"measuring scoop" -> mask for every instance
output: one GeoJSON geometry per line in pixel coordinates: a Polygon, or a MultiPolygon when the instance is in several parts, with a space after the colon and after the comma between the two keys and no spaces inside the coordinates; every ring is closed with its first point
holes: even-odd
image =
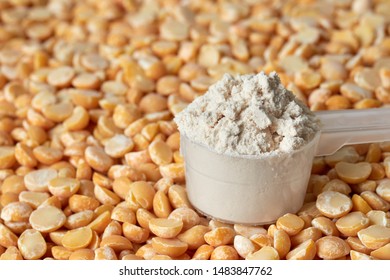
{"type": "Polygon", "coordinates": [[[186,169],[186,186],[190,202],[198,211],[207,216],[224,222],[257,225],[273,223],[281,216],[287,213],[295,213],[302,207],[304,200],[314,157],[332,154],[344,145],[378,142],[390,140],[390,108],[382,108],[380,109],[348,110],[315,112],[321,123],[321,129],[310,142],[298,150],[291,153],[279,153],[255,156],[234,156],[219,154],[205,146],[190,140],[182,133],[181,138],[181,152],[184,157],[186,169]]]}

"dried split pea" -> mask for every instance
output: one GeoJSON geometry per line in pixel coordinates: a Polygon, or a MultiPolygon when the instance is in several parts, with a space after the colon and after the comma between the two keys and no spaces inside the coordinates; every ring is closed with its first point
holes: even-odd
{"type": "Polygon", "coordinates": [[[99,202],[96,198],[84,195],[74,194],[69,199],[69,206],[73,213],[74,212],[79,212],[87,210],[95,210],[98,206],[99,208],[99,202]]]}
{"type": "Polygon", "coordinates": [[[340,95],[332,95],[334,96],[330,96],[326,101],[325,104],[328,110],[339,110],[348,109],[351,107],[351,103],[348,98],[345,97],[340,95]]]}
{"type": "Polygon", "coordinates": [[[351,250],[350,253],[351,260],[373,260],[373,258],[372,257],[368,255],[357,251],[351,250]]]}
{"type": "Polygon", "coordinates": [[[368,203],[360,196],[358,194],[354,194],[352,197],[352,202],[353,204],[352,211],[359,211],[365,214],[372,210],[372,209],[368,203]]]}
{"type": "Polygon", "coordinates": [[[197,212],[190,208],[184,207],[180,207],[175,209],[169,214],[168,218],[171,219],[175,219],[179,220],[183,222],[183,229],[184,231],[189,229],[199,224],[200,224],[200,217],[197,212]]]}
{"type": "Polygon", "coordinates": [[[353,208],[352,200],[347,196],[338,192],[330,191],[326,191],[322,193],[317,197],[316,205],[319,211],[325,216],[331,218],[337,218],[343,216],[349,212],[353,208]]]}
{"type": "Polygon", "coordinates": [[[366,213],[371,225],[381,225],[387,227],[390,225],[388,218],[386,217],[386,213],[382,211],[376,210],[372,210],[366,213]]]}
{"type": "Polygon", "coordinates": [[[150,260],[153,257],[158,254],[154,248],[153,247],[151,243],[151,242],[148,243],[139,247],[135,254],[136,256],[146,260],[150,260]]]}
{"type": "Polygon", "coordinates": [[[168,217],[172,211],[172,208],[170,204],[168,196],[162,191],[157,191],[153,199],[153,210],[156,216],[160,218],[168,218],[168,217]]]}
{"type": "Polygon", "coordinates": [[[6,226],[1,223],[0,224],[0,246],[7,248],[11,246],[17,246],[18,238],[18,236],[14,233],[6,226]]]}
{"type": "Polygon", "coordinates": [[[185,174],[184,165],[183,163],[172,163],[165,165],[161,165],[160,168],[161,175],[165,178],[169,178],[173,180],[178,183],[184,182],[185,178],[185,174]]]}
{"type": "Polygon", "coordinates": [[[2,193],[8,193],[8,192],[12,193],[19,194],[23,191],[27,190],[24,183],[24,178],[21,176],[15,175],[11,175],[3,180],[1,187],[2,193]]]}
{"type": "MultiPolygon", "coordinates": [[[[124,255],[121,259],[122,260],[143,260],[143,258],[138,256],[134,254],[128,254],[124,255]]],[[[156,257],[158,256],[156,255],[151,258],[152,259],[156,257]]]]}
{"type": "Polygon", "coordinates": [[[171,149],[165,142],[161,141],[155,141],[150,144],[148,150],[152,161],[158,165],[163,165],[171,163],[173,158],[173,153],[171,149]]]}
{"type": "Polygon", "coordinates": [[[57,171],[53,169],[49,168],[45,169],[42,169],[34,171],[31,172],[24,176],[24,183],[26,187],[29,191],[40,192],[45,192],[49,190],[48,188],[49,182],[53,179],[57,177],[57,171]]]}
{"type": "Polygon", "coordinates": [[[354,184],[360,183],[365,181],[370,175],[372,170],[372,168],[370,164],[366,162],[352,163],[344,162],[340,162],[335,165],[335,169],[337,174],[341,179],[347,183],[354,184]]]}
{"type": "Polygon", "coordinates": [[[64,120],[63,124],[66,129],[70,131],[77,131],[86,128],[89,123],[90,119],[88,112],[84,107],[80,106],[76,106],[73,110],[70,116],[64,120]]]}
{"type": "Polygon", "coordinates": [[[24,259],[31,260],[35,260],[40,258],[46,253],[47,247],[46,241],[40,232],[34,229],[27,229],[20,235],[18,241],[17,240],[17,245],[24,259]]]}
{"type": "Polygon", "coordinates": [[[134,182],[130,185],[128,193],[126,197],[126,200],[130,205],[133,210],[136,210],[141,207],[147,210],[148,210],[152,209],[155,192],[154,188],[148,182],[144,181],[137,181],[139,182],[134,182]]]}
{"type": "Polygon", "coordinates": [[[366,180],[368,181],[364,181],[364,182],[352,185],[352,187],[353,191],[357,194],[360,194],[365,191],[370,191],[375,192],[377,185],[376,181],[370,180],[366,180]]]}
{"type": "Polygon", "coordinates": [[[15,153],[15,149],[14,147],[6,146],[0,146],[0,169],[3,169],[12,168],[13,166],[16,162],[15,153]]]}
{"type": "Polygon", "coordinates": [[[51,194],[60,198],[67,198],[71,196],[76,193],[79,189],[80,188],[80,184],[79,180],[72,178],[53,178],[55,179],[51,179],[48,183],[48,188],[51,194]]]}
{"type": "Polygon", "coordinates": [[[146,241],[149,237],[149,230],[141,227],[137,225],[126,222],[124,222],[122,226],[123,234],[124,236],[132,242],[140,244],[146,242],[146,241]]]}
{"type": "Polygon", "coordinates": [[[85,210],[85,211],[78,212],[71,215],[67,217],[67,219],[64,225],[67,229],[75,229],[81,227],[87,226],[92,220],[94,215],[93,211],[89,210],[85,210]]]}
{"type": "Polygon", "coordinates": [[[337,151],[333,154],[331,155],[325,156],[325,161],[329,166],[334,167],[338,162],[342,162],[355,163],[359,160],[359,155],[355,148],[351,146],[344,146],[337,151]]]}
{"type": "Polygon", "coordinates": [[[390,203],[390,180],[387,180],[387,179],[379,183],[375,190],[378,195],[385,200],[390,203]]]}
{"type": "Polygon", "coordinates": [[[85,153],[85,159],[88,164],[94,169],[97,171],[102,172],[106,172],[113,164],[114,163],[112,159],[105,152],[102,148],[94,146],[90,146],[86,148],[85,153]]]}
{"type": "Polygon", "coordinates": [[[338,179],[333,179],[328,182],[323,186],[322,191],[334,191],[339,192],[343,194],[348,195],[351,193],[351,189],[348,184],[338,179]]]}
{"type": "Polygon", "coordinates": [[[324,235],[331,236],[339,236],[339,232],[334,222],[328,218],[326,217],[317,217],[312,220],[312,226],[320,230],[324,235]]]}
{"type": "Polygon", "coordinates": [[[61,88],[65,87],[70,86],[72,80],[75,75],[75,70],[72,68],[68,66],[63,66],[51,71],[47,77],[47,80],[50,85],[61,88]]]}
{"type": "Polygon", "coordinates": [[[95,254],[93,250],[84,248],[86,249],[79,249],[72,252],[69,257],[69,260],[94,260],[95,256],[95,254]]]}
{"type": "Polygon", "coordinates": [[[88,227],[82,227],[76,229],[70,230],[67,232],[65,234],[62,238],[61,242],[64,247],[70,250],[75,250],[85,248],[89,245],[92,240],[93,234],[92,230],[88,227]]]}
{"type": "Polygon", "coordinates": [[[36,159],[41,163],[46,165],[50,165],[55,163],[61,160],[63,156],[63,154],[62,150],[58,148],[42,146],[37,147],[33,149],[33,154],[36,159]]]}
{"type": "Polygon", "coordinates": [[[250,238],[255,234],[265,234],[268,232],[261,226],[251,226],[238,224],[234,224],[234,229],[237,235],[241,235],[245,237],[250,238]]]}
{"type": "Polygon", "coordinates": [[[56,207],[52,206],[44,206],[40,207],[32,212],[29,218],[30,223],[33,228],[41,232],[50,232],[55,231],[60,228],[64,225],[66,221],[66,217],[62,210],[56,207]]]}
{"type": "Polygon", "coordinates": [[[336,223],[335,224],[337,228],[343,235],[348,236],[357,236],[357,234],[360,230],[365,228],[369,226],[370,222],[369,218],[363,213],[361,212],[351,212],[346,215],[338,219],[336,223]]]}
{"type": "MultiPolygon", "coordinates": [[[[261,247],[270,246],[274,245],[273,244],[273,236],[271,236],[266,233],[256,233],[258,234],[253,234],[249,239],[255,244],[261,247]]],[[[285,231],[284,233],[286,234],[285,231]]]]}
{"type": "Polygon", "coordinates": [[[171,257],[178,257],[182,255],[187,251],[188,245],[185,243],[175,238],[169,239],[159,237],[156,237],[152,238],[152,244],[151,242],[152,247],[158,254],[167,255],[171,257]]]}
{"type": "Polygon", "coordinates": [[[42,112],[45,117],[50,120],[57,123],[63,122],[65,120],[69,117],[70,117],[73,111],[73,107],[72,103],[68,102],[62,102],[60,103],[47,105],[42,108],[42,112]]]}
{"type": "Polygon", "coordinates": [[[124,135],[118,134],[111,138],[105,143],[105,147],[104,149],[107,155],[108,155],[114,158],[120,158],[122,157],[129,152],[134,148],[134,143],[132,139],[124,135]]]}
{"type": "Polygon", "coordinates": [[[210,231],[205,234],[204,237],[206,243],[212,246],[216,247],[218,246],[231,244],[233,243],[235,234],[234,230],[228,227],[217,227],[210,231]]]}
{"type": "Polygon", "coordinates": [[[95,260],[117,260],[117,257],[115,253],[114,249],[108,246],[103,246],[105,247],[102,247],[95,249],[95,260]]]}
{"type": "Polygon", "coordinates": [[[239,258],[239,256],[237,252],[234,248],[234,247],[226,245],[222,245],[215,248],[211,254],[210,259],[213,260],[238,260],[239,258]]]}
{"type": "Polygon", "coordinates": [[[136,217],[134,212],[130,209],[129,208],[117,205],[112,211],[111,214],[111,219],[120,222],[124,223],[126,222],[132,224],[136,224],[136,217]]]}
{"type": "Polygon", "coordinates": [[[90,73],[80,73],[72,80],[72,84],[75,88],[82,89],[96,89],[100,86],[100,82],[99,78],[95,75],[90,73]]]}
{"type": "Polygon", "coordinates": [[[20,234],[24,232],[26,229],[30,229],[31,227],[31,225],[27,222],[4,222],[5,225],[16,234],[20,234]]]}
{"type": "Polygon", "coordinates": [[[0,260],[23,260],[23,258],[18,248],[14,246],[9,246],[5,251],[5,252],[0,255],[0,260]]]}
{"type": "Polygon", "coordinates": [[[15,156],[16,160],[20,165],[32,168],[36,166],[38,163],[38,162],[33,153],[33,152],[32,148],[20,142],[15,145],[15,156]]]}
{"type": "Polygon", "coordinates": [[[303,228],[304,226],[304,222],[301,218],[296,215],[288,213],[281,217],[276,221],[276,225],[278,229],[280,229],[284,230],[287,234],[291,236],[295,235],[300,232],[303,228]]]}
{"type": "Polygon", "coordinates": [[[286,255],[286,259],[289,260],[310,260],[314,259],[315,256],[317,251],[315,241],[311,239],[309,239],[300,244],[292,250],[286,255]]]}
{"type": "Polygon", "coordinates": [[[147,210],[143,208],[138,208],[136,211],[136,218],[138,223],[141,227],[149,230],[149,221],[154,218],[156,218],[156,216],[154,214],[147,210]]]}
{"type": "Polygon", "coordinates": [[[90,243],[87,248],[90,249],[95,250],[99,248],[99,246],[101,239],[99,236],[99,234],[94,230],[93,229],[92,235],[92,239],[90,243]]]}
{"type": "Polygon", "coordinates": [[[133,249],[133,247],[131,241],[125,237],[124,237],[120,235],[112,235],[105,237],[101,240],[100,245],[100,247],[108,246],[113,249],[117,252],[125,250],[129,250],[133,249]]]}
{"type": "Polygon", "coordinates": [[[314,242],[320,238],[322,237],[322,231],[318,228],[311,226],[304,229],[299,233],[291,238],[291,245],[293,248],[303,243],[308,240],[313,240],[314,242]]]}
{"type": "Polygon", "coordinates": [[[44,192],[24,191],[22,191],[19,195],[19,201],[28,203],[31,206],[35,209],[37,208],[49,198],[50,196],[48,193],[44,192]]]}
{"type": "Polygon", "coordinates": [[[275,248],[268,246],[266,246],[253,253],[247,255],[246,260],[278,260],[280,259],[278,253],[275,248]]]}
{"type": "Polygon", "coordinates": [[[205,234],[211,230],[206,226],[202,225],[197,225],[193,227],[192,227],[181,233],[177,236],[178,239],[183,242],[187,243],[189,251],[190,250],[195,250],[206,243],[204,237],[205,234]]]}
{"type": "Polygon", "coordinates": [[[177,208],[184,207],[191,208],[191,205],[188,199],[187,194],[185,187],[178,185],[171,185],[168,191],[168,197],[171,204],[173,208],[177,208]]]}
{"type": "Polygon", "coordinates": [[[132,182],[128,177],[118,177],[120,178],[116,178],[112,183],[112,190],[123,200],[125,200],[127,194],[130,188],[130,186],[132,182]]]}
{"type": "Polygon", "coordinates": [[[323,191],[324,186],[329,182],[329,177],[325,175],[315,175],[315,174],[310,176],[308,186],[308,192],[311,193],[316,196],[323,191]]]}
{"type": "Polygon", "coordinates": [[[73,89],[68,93],[70,93],[70,97],[72,101],[76,106],[80,106],[86,109],[93,109],[98,107],[99,105],[99,101],[101,98],[101,93],[95,90],[74,89],[73,89]]]}
{"type": "Polygon", "coordinates": [[[172,258],[166,255],[156,255],[152,257],[151,260],[172,260],[172,258]]]}
{"type": "Polygon", "coordinates": [[[105,211],[93,220],[87,227],[100,234],[100,233],[104,232],[105,229],[109,224],[111,222],[110,213],[109,211],[105,211]]]}
{"type": "Polygon", "coordinates": [[[18,202],[18,194],[10,192],[4,192],[0,197],[0,206],[4,207],[10,203],[17,202],[18,202]]]}
{"type": "Polygon", "coordinates": [[[67,231],[62,230],[58,230],[58,231],[51,232],[48,234],[50,238],[50,241],[57,245],[62,246],[62,239],[66,232],[67,231]]]}
{"type": "Polygon", "coordinates": [[[389,243],[385,245],[373,251],[372,251],[370,255],[375,258],[383,260],[390,260],[390,243],[389,243]]]}
{"type": "Polygon", "coordinates": [[[350,251],[350,248],[348,244],[342,239],[338,237],[332,236],[326,236],[321,238],[316,241],[317,253],[317,254],[320,258],[329,260],[333,259],[337,259],[342,257],[348,255],[350,251]]]}
{"type": "Polygon", "coordinates": [[[209,245],[205,244],[204,244],[197,249],[193,255],[192,259],[195,260],[206,260],[210,259],[212,252],[214,249],[215,248],[209,245]]]}
{"type": "Polygon", "coordinates": [[[107,188],[101,187],[99,185],[95,185],[94,192],[94,194],[96,198],[101,204],[106,205],[117,205],[121,200],[119,196],[107,188]]]}
{"type": "Polygon", "coordinates": [[[51,248],[51,252],[54,258],[54,259],[59,260],[68,260],[70,256],[72,253],[72,251],[62,246],[54,246],[51,248]]]}
{"type": "Polygon", "coordinates": [[[122,227],[120,223],[116,221],[111,221],[106,227],[104,230],[102,235],[101,236],[102,240],[103,239],[110,236],[115,235],[121,236],[122,234],[122,227]]]}
{"type": "Polygon", "coordinates": [[[371,191],[365,191],[360,194],[360,195],[368,204],[372,209],[376,210],[380,210],[386,212],[390,209],[390,203],[383,199],[378,195],[375,193],[371,191]]]}
{"type": "Polygon", "coordinates": [[[256,251],[256,247],[254,243],[248,238],[240,235],[236,235],[234,238],[234,247],[237,252],[242,258],[246,258],[247,256],[255,251],[256,251]]]}
{"type": "Polygon", "coordinates": [[[94,214],[93,213],[94,218],[96,218],[100,216],[104,213],[107,212],[111,213],[113,211],[114,207],[115,206],[109,205],[103,205],[105,204],[98,206],[97,208],[93,210],[94,214]]]}
{"type": "MultiPolygon", "coordinates": [[[[7,222],[24,222],[28,221],[29,217],[31,214],[33,210],[31,206],[28,203],[15,201],[16,202],[12,202],[5,205],[3,204],[4,207],[1,210],[0,218],[4,221],[7,222]]],[[[5,194],[2,194],[2,198],[3,198],[5,194]]],[[[17,199],[17,195],[15,193],[16,197],[17,199]]]]}
{"type": "Polygon", "coordinates": [[[360,240],[364,245],[365,246],[370,249],[378,249],[383,246],[390,242],[390,228],[385,227],[381,225],[372,225],[368,227],[359,231],[357,235],[360,240]]]}
{"type": "Polygon", "coordinates": [[[149,221],[149,227],[150,231],[156,235],[156,236],[164,238],[173,238],[177,236],[181,231],[183,227],[183,222],[179,220],[170,219],[162,218],[154,218],[149,221]]]}
{"type": "Polygon", "coordinates": [[[277,251],[280,258],[284,258],[290,250],[291,248],[291,241],[289,235],[283,230],[278,229],[274,231],[273,238],[273,246],[277,251]]]}

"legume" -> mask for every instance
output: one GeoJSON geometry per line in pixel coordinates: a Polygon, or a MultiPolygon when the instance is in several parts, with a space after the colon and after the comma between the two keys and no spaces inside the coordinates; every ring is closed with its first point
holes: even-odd
{"type": "Polygon", "coordinates": [[[64,213],[59,208],[52,206],[43,206],[33,211],[30,216],[29,221],[33,228],[40,232],[48,232],[55,231],[60,228],[64,225],[66,221],[66,217],[64,213]]]}
{"type": "Polygon", "coordinates": [[[350,250],[350,248],[348,244],[342,239],[338,237],[332,236],[325,236],[316,241],[317,251],[318,256],[324,259],[335,259],[340,258],[349,254],[350,250]]]}

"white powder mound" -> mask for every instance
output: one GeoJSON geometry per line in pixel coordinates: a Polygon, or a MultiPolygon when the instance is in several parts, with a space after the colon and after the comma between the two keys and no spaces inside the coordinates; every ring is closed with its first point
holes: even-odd
{"type": "Polygon", "coordinates": [[[259,155],[274,152],[289,152],[299,149],[311,140],[319,129],[319,122],[315,115],[300,101],[296,99],[292,92],[288,91],[281,83],[278,75],[274,72],[268,76],[262,72],[256,75],[250,75],[232,76],[226,73],[222,79],[210,87],[206,94],[196,99],[174,118],[178,125],[180,132],[195,142],[205,145],[220,154],[233,155],[259,155]]]}

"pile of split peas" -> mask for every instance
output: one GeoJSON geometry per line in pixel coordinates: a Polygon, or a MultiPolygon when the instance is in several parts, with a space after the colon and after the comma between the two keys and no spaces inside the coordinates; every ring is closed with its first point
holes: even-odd
{"type": "Polygon", "coordinates": [[[213,259],[390,259],[390,142],[344,147],[333,155],[315,159],[304,205],[300,211],[282,216],[274,224],[263,226],[230,225],[205,218],[193,209],[186,195],[183,159],[179,151],[180,135],[172,118],[225,73],[240,74],[277,71],[285,86],[314,111],[390,107],[390,2],[379,0],[332,0],[324,1],[302,0],[191,0],[138,0],[0,0],[0,259],[117,260],[213,259]]]}

